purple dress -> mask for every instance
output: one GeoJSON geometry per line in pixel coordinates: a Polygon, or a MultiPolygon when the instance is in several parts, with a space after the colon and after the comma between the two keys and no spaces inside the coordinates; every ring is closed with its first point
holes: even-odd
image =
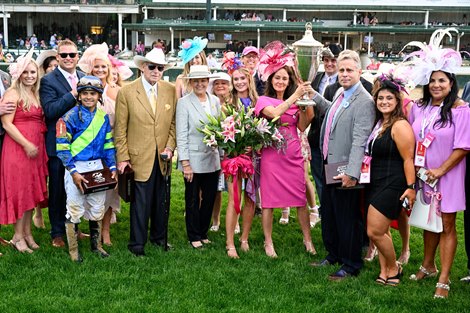
{"type": "MultiPolygon", "coordinates": [[[[263,208],[301,207],[306,205],[306,184],[304,174],[304,161],[301,152],[301,145],[297,130],[297,124],[299,117],[298,106],[292,105],[280,118],[281,123],[287,123],[288,125],[280,129],[282,134],[287,140],[287,149],[284,151],[279,151],[272,147],[264,148],[261,153],[260,178],[260,184],[261,204],[263,208]]],[[[284,101],[264,96],[260,96],[255,107],[255,114],[260,115],[262,110],[268,106],[276,107],[284,101]]]]}
{"type": "MultiPolygon", "coordinates": [[[[425,168],[431,169],[440,167],[449,157],[452,153],[454,149],[459,149],[470,150],[470,108],[466,105],[451,109],[453,124],[448,123],[445,128],[433,127],[427,127],[426,134],[431,128],[431,133],[436,137],[426,152],[425,168]]],[[[463,160],[438,180],[437,189],[442,195],[441,206],[441,211],[445,213],[452,213],[465,210],[465,177],[466,167],[465,158],[463,160]]],[[[434,106],[420,107],[416,104],[412,107],[409,119],[413,129],[415,136],[417,142],[423,140],[418,136],[421,129],[421,124],[424,118],[432,116],[440,107],[434,106]]],[[[424,192],[433,190],[425,183],[424,192]]],[[[427,196],[425,200],[429,203],[430,200],[427,196]]],[[[435,120],[439,120],[438,116],[435,120]]]]}

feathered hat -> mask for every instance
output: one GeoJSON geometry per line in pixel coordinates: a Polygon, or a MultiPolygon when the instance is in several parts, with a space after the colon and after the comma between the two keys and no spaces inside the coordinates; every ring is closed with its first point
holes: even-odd
{"type": "Polygon", "coordinates": [[[230,75],[236,70],[244,66],[243,65],[243,64],[239,58],[235,56],[235,53],[230,51],[231,52],[224,52],[224,55],[221,67],[222,67],[222,69],[226,70],[229,75],[230,75]]]}
{"type": "Polygon", "coordinates": [[[13,80],[14,80],[18,79],[33,59],[32,56],[33,56],[34,48],[31,48],[26,54],[21,56],[17,58],[15,63],[10,64],[8,68],[10,74],[13,80]]]}
{"type": "Polygon", "coordinates": [[[178,56],[182,58],[183,63],[182,64],[183,66],[190,61],[197,55],[202,51],[204,50],[207,45],[208,41],[208,39],[200,37],[195,36],[193,39],[188,39],[184,40],[180,47],[181,50],[178,52],[178,56]]]}
{"type": "Polygon", "coordinates": [[[113,68],[116,68],[122,80],[126,80],[130,78],[133,74],[132,70],[123,62],[112,56],[108,54],[108,58],[113,68]]]}
{"type": "Polygon", "coordinates": [[[451,32],[456,32],[458,35],[458,30],[454,28],[448,28],[446,29],[438,29],[431,36],[429,44],[421,43],[423,42],[413,41],[406,44],[402,50],[409,46],[415,46],[421,49],[408,55],[400,66],[406,66],[408,69],[408,74],[411,80],[417,85],[427,85],[433,71],[441,71],[449,73],[455,73],[460,67],[462,63],[462,59],[460,53],[450,48],[440,48],[441,42],[445,36],[452,38],[451,32]]]}
{"type": "Polygon", "coordinates": [[[260,73],[260,77],[263,81],[267,81],[270,75],[274,73],[280,69],[285,66],[295,67],[295,55],[292,50],[288,49],[282,42],[278,41],[274,41],[267,44],[264,49],[261,49],[260,54],[260,59],[258,67],[258,72],[260,73]]]}

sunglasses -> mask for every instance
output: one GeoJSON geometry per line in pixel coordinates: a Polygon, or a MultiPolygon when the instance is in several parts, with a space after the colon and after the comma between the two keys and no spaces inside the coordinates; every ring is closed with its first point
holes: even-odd
{"type": "Polygon", "coordinates": [[[69,56],[70,58],[74,58],[76,57],[78,53],[59,53],[59,56],[64,59],[68,57],[69,56]]]}
{"type": "Polygon", "coordinates": [[[154,69],[158,69],[158,71],[163,72],[164,68],[164,66],[163,65],[151,64],[147,64],[148,69],[151,71],[156,70],[154,69]]]}

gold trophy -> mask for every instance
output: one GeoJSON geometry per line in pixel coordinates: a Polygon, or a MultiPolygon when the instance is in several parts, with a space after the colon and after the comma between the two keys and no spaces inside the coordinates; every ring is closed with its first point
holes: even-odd
{"type": "MultiPolygon", "coordinates": [[[[323,46],[321,43],[314,39],[312,32],[312,23],[307,22],[305,26],[306,30],[304,35],[302,39],[297,41],[293,43],[293,47],[296,55],[298,70],[300,77],[303,81],[312,81],[315,77],[319,67],[319,60],[318,56],[323,46]]],[[[316,104],[313,100],[309,99],[307,94],[305,94],[302,99],[298,100],[296,104],[301,107],[310,106],[315,106],[316,104]]]]}

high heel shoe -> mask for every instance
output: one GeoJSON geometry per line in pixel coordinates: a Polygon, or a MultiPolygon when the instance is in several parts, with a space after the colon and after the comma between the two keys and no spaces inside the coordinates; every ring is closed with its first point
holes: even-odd
{"type": "Polygon", "coordinates": [[[30,249],[35,250],[39,249],[40,247],[35,241],[32,235],[27,235],[29,236],[25,236],[24,238],[27,244],[30,249]]]}
{"type": "Polygon", "coordinates": [[[303,243],[306,249],[306,252],[312,255],[316,255],[317,253],[313,244],[312,241],[306,242],[307,241],[303,241],[303,243]]]}
{"type": "Polygon", "coordinates": [[[289,223],[290,208],[284,208],[286,209],[282,209],[282,213],[281,217],[279,221],[279,224],[285,225],[289,223]],[[287,215],[287,217],[284,217],[282,216],[287,215]]]}
{"type": "Polygon", "coordinates": [[[239,257],[236,250],[235,246],[228,246],[226,247],[227,255],[228,257],[234,259],[239,259],[239,257]]]}
{"type": "Polygon", "coordinates": [[[277,258],[277,255],[274,249],[273,243],[269,243],[269,244],[265,242],[264,245],[266,255],[271,258],[277,258]]]}
{"type": "Polygon", "coordinates": [[[364,256],[364,260],[368,262],[372,262],[378,255],[378,251],[376,247],[374,245],[374,247],[371,251],[370,248],[367,254],[365,258],[364,256]]]}
{"type": "Polygon", "coordinates": [[[401,265],[405,265],[409,263],[408,262],[410,257],[410,252],[408,249],[407,251],[401,254],[398,260],[398,261],[401,265]]]}
{"type": "Polygon", "coordinates": [[[191,242],[191,241],[189,242],[192,248],[197,249],[202,249],[203,247],[203,245],[201,241],[195,241],[191,242]]]}
{"type": "Polygon", "coordinates": [[[38,216],[35,212],[33,219],[33,223],[36,228],[40,229],[44,229],[46,228],[45,225],[44,220],[42,216],[38,216]]]}
{"type": "Polygon", "coordinates": [[[34,253],[32,252],[34,251],[29,248],[23,238],[19,240],[15,241],[12,240],[9,242],[10,246],[16,250],[21,253],[25,253],[25,252],[30,254],[34,253]],[[21,244],[22,240],[24,244],[23,247],[22,247],[17,244],[21,244]]]}
{"type": "Polygon", "coordinates": [[[239,234],[240,232],[240,226],[237,222],[234,232],[234,234],[239,234]]]}
{"type": "Polygon", "coordinates": [[[248,252],[250,249],[249,245],[248,240],[241,240],[240,238],[240,249],[244,252],[248,252]]]}

